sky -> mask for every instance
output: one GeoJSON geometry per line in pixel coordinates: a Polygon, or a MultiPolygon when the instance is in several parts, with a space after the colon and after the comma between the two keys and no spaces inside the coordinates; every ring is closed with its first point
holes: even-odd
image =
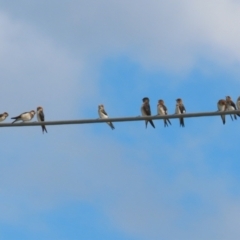
{"type": "MultiPolygon", "coordinates": [[[[80,125],[47,126],[48,134],[42,134],[40,127],[1,128],[0,165],[0,239],[7,240],[23,239],[90,240],[187,240],[212,240],[239,239],[240,229],[239,221],[240,209],[240,180],[239,143],[240,119],[233,121],[227,116],[226,125],[223,125],[220,116],[200,118],[185,119],[185,128],[180,128],[178,119],[172,119],[172,126],[165,128],[162,120],[155,121],[156,129],[149,126],[146,130],[144,121],[115,123],[115,131],[104,123],[80,125]]],[[[147,0],[104,0],[100,1],[86,0],[55,0],[47,1],[11,0],[0,0],[0,77],[1,81],[0,112],[8,112],[9,116],[5,122],[11,122],[10,118],[42,106],[47,121],[98,118],[98,105],[103,104],[110,117],[139,116],[143,97],[149,97],[153,115],[157,112],[157,101],[163,98],[170,114],[174,113],[177,98],[182,98],[188,113],[197,112],[216,111],[218,100],[230,95],[235,102],[240,95],[240,1],[236,0],[147,0]]]]}

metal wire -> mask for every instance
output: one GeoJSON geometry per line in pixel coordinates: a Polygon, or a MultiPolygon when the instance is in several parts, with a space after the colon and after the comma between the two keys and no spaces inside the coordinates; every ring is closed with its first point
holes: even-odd
{"type": "Polygon", "coordinates": [[[175,114],[164,116],[157,115],[153,116],[141,117],[143,116],[131,117],[122,117],[103,119],[90,119],[70,120],[52,121],[38,122],[34,122],[14,123],[15,124],[9,123],[0,123],[0,127],[22,127],[31,126],[52,125],[59,125],[80,124],[90,124],[94,123],[111,122],[124,122],[137,121],[152,120],[173,119],[185,117],[184,118],[206,117],[225,115],[236,114],[240,114],[240,111],[234,111],[227,111],[223,113],[218,111],[214,112],[209,112],[191,113],[179,114],[175,114]]]}

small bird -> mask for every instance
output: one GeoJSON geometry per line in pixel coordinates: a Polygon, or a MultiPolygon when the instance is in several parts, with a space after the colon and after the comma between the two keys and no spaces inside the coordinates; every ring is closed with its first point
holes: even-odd
{"type": "Polygon", "coordinates": [[[237,105],[237,109],[240,110],[240,97],[238,97],[236,104],[237,105]]]}
{"type": "MultiPolygon", "coordinates": [[[[175,113],[178,114],[183,114],[187,111],[186,110],[184,106],[181,98],[177,98],[179,99],[176,99],[177,104],[176,105],[175,113]]],[[[181,127],[185,127],[184,123],[184,119],[182,118],[180,118],[180,127],[183,126],[181,127]]]]}
{"type": "Polygon", "coordinates": [[[0,122],[4,121],[9,115],[7,112],[2,113],[4,114],[0,114],[0,122]]]}
{"type": "Polygon", "coordinates": [[[34,118],[35,112],[36,111],[32,110],[29,112],[25,112],[19,115],[20,116],[13,117],[10,119],[16,119],[11,123],[15,123],[17,121],[22,121],[24,122],[32,120],[33,116],[34,118]]]}
{"type": "MultiPolygon", "coordinates": [[[[104,105],[102,104],[98,106],[98,113],[100,118],[103,119],[107,119],[108,117],[108,116],[104,108],[104,105]]],[[[115,129],[114,124],[113,126],[112,122],[106,122],[111,128],[112,130],[115,129]]]]}
{"type": "MultiPolygon", "coordinates": [[[[157,107],[157,111],[158,115],[164,116],[169,114],[167,112],[167,108],[164,104],[164,101],[163,100],[159,100],[158,103],[157,107]]],[[[165,127],[167,126],[168,128],[168,122],[171,126],[171,123],[169,119],[167,118],[168,119],[164,119],[164,127],[165,127]]]]}
{"type": "MultiPolygon", "coordinates": [[[[227,104],[225,100],[224,99],[220,99],[217,104],[218,110],[218,111],[222,112],[226,111],[227,107],[227,104]]],[[[222,121],[224,125],[226,121],[225,116],[226,115],[221,115],[222,121]]]]}
{"type": "MultiPolygon", "coordinates": [[[[39,122],[44,122],[45,118],[44,115],[43,108],[39,106],[38,108],[37,106],[37,118],[39,122]]],[[[47,129],[46,129],[45,125],[41,125],[43,134],[45,130],[46,134],[47,133],[47,129]]]]}
{"type": "MultiPolygon", "coordinates": [[[[230,111],[238,110],[237,109],[235,103],[233,102],[230,96],[226,96],[226,103],[227,109],[225,110],[230,111]]],[[[235,121],[237,119],[237,115],[240,116],[239,114],[234,114],[235,121]]],[[[230,115],[232,119],[233,121],[232,115],[230,115]]]]}
{"type": "MultiPolygon", "coordinates": [[[[142,116],[151,116],[151,111],[149,103],[150,101],[148,97],[145,97],[142,99],[143,103],[141,107],[141,110],[142,116]]],[[[147,125],[149,121],[150,123],[154,129],[155,127],[155,126],[152,120],[145,120],[146,127],[147,129],[147,125]]]]}

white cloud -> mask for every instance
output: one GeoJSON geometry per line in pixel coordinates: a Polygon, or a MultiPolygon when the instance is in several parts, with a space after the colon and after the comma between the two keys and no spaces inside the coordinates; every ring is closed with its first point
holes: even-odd
{"type": "Polygon", "coordinates": [[[90,95],[95,91],[91,81],[85,81],[84,76],[85,66],[83,61],[80,56],[76,59],[71,53],[59,45],[52,39],[40,33],[31,26],[23,22],[14,20],[10,17],[2,12],[0,12],[0,23],[1,27],[0,34],[0,76],[2,85],[1,89],[2,93],[0,99],[3,104],[0,111],[5,111],[9,112],[11,116],[19,114],[24,111],[29,111],[39,106],[43,106],[49,119],[58,118],[66,118],[65,114],[76,112],[76,98],[90,95]]]}
{"type": "MultiPolygon", "coordinates": [[[[19,223],[24,215],[55,209],[69,201],[87,201],[101,209],[111,221],[113,226],[128,234],[149,239],[169,238],[179,236],[185,239],[187,234],[198,234],[203,228],[207,236],[216,236],[214,232],[220,225],[225,234],[230,232],[231,227],[225,225],[225,220],[211,223],[216,215],[231,219],[232,214],[240,209],[237,204],[228,211],[228,205],[235,201],[228,195],[229,180],[214,179],[209,177],[208,166],[204,160],[203,148],[205,136],[209,136],[210,128],[203,133],[204,137],[197,138],[193,144],[190,136],[168,145],[154,136],[156,141],[149,147],[149,143],[154,138],[146,133],[144,142],[139,132],[133,132],[135,141],[129,148],[110,137],[102,136],[83,130],[78,130],[83,126],[74,126],[74,130],[69,126],[56,129],[52,127],[47,137],[40,138],[32,128],[27,136],[23,129],[16,132],[9,130],[9,138],[5,139],[11,146],[3,144],[3,151],[7,157],[1,161],[0,174],[0,195],[6,196],[0,204],[1,222],[19,223]],[[202,207],[205,215],[197,214],[198,220],[187,221],[184,209],[179,202],[187,192],[196,194],[206,206],[202,207]],[[177,172],[172,179],[168,179],[163,170],[161,174],[151,167],[149,162],[156,160],[156,154],[160,155],[160,160],[169,161],[168,170],[176,167],[177,172]],[[187,223],[192,229],[191,233],[182,228],[181,221],[184,217],[187,223]],[[207,212],[209,206],[216,209],[217,214],[207,212]],[[195,158],[190,166],[190,158],[195,158]],[[209,225],[214,228],[209,230],[209,225]],[[226,201],[220,201],[225,197],[226,201]],[[160,149],[164,146],[165,150],[160,149]]],[[[67,24],[61,24],[67,19],[59,17],[59,25],[63,27],[53,31],[52,35],[47,37],[35,26],[13,20],[7,15],[0,13],[0,22],[2,26],[0,32],[0,77],[3,81],[1,101],[5,101],[7,110],[18,113],[21,108],[32,108],[40,104],[52,111],[55,119],[67,112],[76,111],[76,99],[78,95],[89,97],[95,90],[93,78],[89,83],[84,77],[83,71],[87,68],[89,72],[93,69],[89,59],[101,59],[113,54],[127,54],[147,67],[158,66],[176,70],[192,68],[197,60],[198,56],[210,56],[215,60],[221,55],[225,56],[224,61],[239,61],[238,38],[238,30],[236,26],[226,35],[226,31],[237,22],[239,6],[237,2],[225,1],[201,1],[167,2],[159,1],[103,1],[99,2],[81,1],[71,2],[67,24]],[[53,35],[58,31],[63,33],[73,45],[66,50],[61,41],[53,35]],[[216,10],[217,16],[212,16],[216,10]],[[225,25],[221,27],[223,21],[225,25]]],[[[239,235],[238,227],[234,228],[235,234],[239,235]]]]}
{"type": "Polygon", "coordinates": [[[38,31],[48,35],[57,43],[69,49],[75,57],[82,56],[90,61],[88,63],[92,64],[113,55],[126,55],[146,67],[180,72],[194,68],[203,59],[210,61],[225,67],[233,66],[239,64],[240,56],[240,49],[238,44],[240,36],[239,28],[240,12],[240,2],[231,0],[202,0],[185,0],[180,2],[175,0],[167,1],[169,2],[152,0],[148,1],[143,0],[119,1],[115,1],[105,0],[100,2],[83,0],[73,1],[63,2],[56,1],[36,3],[32,5],[23,2],[24,9],[20,10],[15,6],[5,3],[5,8],[10,13],[12,12],[15,18],[23,19],[27,22],[31,22],[31,26],[35,26],[38,31]]]}
{"type": "Polygon", "coordinates": [[[218,1],[214,0],[208,1],[194,0],[196,1],[185,0],[180,2],[175,0],[169,1],[112,1],[107,0],[102,2],[87,1],[72,2],[71,16],[73,23],[79,27],[79,32],[84,33],[84,37],[79,39],[86,50],[100,53],[106,55],[115,52],[122,54],[130,54],[132,58],[151,68],[152,66],[178,70],[190,69],[195,66],[198,60],[202,58],[210,59],[221,64],[231,64],[235,63],[239,64],[240,56],[239,40],[240,36],[239,26],[240,14],[240,3],[235,1],[228,1],[224,0],[218,1]]]}
{"type": "MultiPolygon", "coordinates": [[[[4,195],[7,201],[2,201],[0,205],[1,216],[0,220],[12,224],[21,224],[24,228],[28,224],[21,219],[27,219],[28,215],[50,212],[70,202],[87,202],[95,207],[106,216],[113,227],[130,236],[134,236],[141,239],[173,239],[177,237],[184,239],[188,238],[201,239],[201,233],[204,229],[204,239],[214,239],[218,226],[222,226],[221,232],[227,233],[232,229],[225,225],[225,219],[221,221],[221,217],[225,216],[228,206],[239,197],[230,196],[228,190],[232,183],[232,177],[222,178],[223,175],[211,176],[204,152],[204,147],[220,136],[214,131],[211,137],[211,126],[195,138],[195,143],[191,144],[188,137],[181,138],[165,150],[166,144],[163,136],[157,139],[150,134],[141,139],[139,132],[135,134],[138,141],[129,147],[118,142],[111,134],[105,133],[99,136],[80,126],[73,128],[51,129],[51,134],[42,140],[38,135],[32,134],[31,138],[17,134],[12,141],[17,156],[23,145],[29,146],[29,150],[21,158],[5,159],[1,161],[0,173],[2,181],[0,181],[0,195],[4,195]],[[188,194],[196,196],[201,205],[195,204],[189,213],[185,208],[189,205],[181,203],[188,194]],[[209,137],[206,141],[202,140],[207,131],[209,137]],[[159,161],[160,165],[152,165],[154,161],[159,161]],[[166,172],[173,173],[173,177],[169,177],[166,172]],[[220,220],[212,221],[218,215],[220,220]],[[15,145],[21,140],[19,147],[15,145]],[[174,148],[174,154],[170,153],[174,148]],[[34,148],[30,147],[34,144],[34,148]]],[[[105,126],[107,131],[112,132],[105,126]]],[[[235,227],[236,235],[238,232],[235,227]]]]}

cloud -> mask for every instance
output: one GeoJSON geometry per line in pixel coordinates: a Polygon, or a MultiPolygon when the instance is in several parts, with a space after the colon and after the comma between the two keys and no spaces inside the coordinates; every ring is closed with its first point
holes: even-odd
{"type": "Polygon", "coordinates": [[[51,127],[51,135],[43,139],[33,132],[30,136],[15,134],[12,144],[15,148],[16,157],[24,145],[29,146],[28,150],[21,159],[15,158],[9,164],[10,158],[1,162],[1,168],[0,194],[6,198],[0,206],[1,212],[0,221],[11,224],[21,225],[27,229],[27,223],[21,219],[27,219],[30,214],[36,215],[51,212],[70,202],[87,202],[99,210],[102,214],[108,218],[112,227],[130,236],[142,239],[173,239],[178,237],[182,239],[190,238],[201,239],[201,233],[203,230],[205,240],[218,236],[216,230],[220,225],[225,233],[231,230],[224,225],[226,220],[221,220],[231,203],[237,201],[238,197],[234,197],[229,194],[229,188],[232,184],[233,177],[221,174],[214,176],[210,174],[205,147],[219,137],[215,130],[211,131],[212,125],[195,137],[195,142],[191,143],[189,135],[185,135],[171,143],[165,140],[164,136],[157,138],[151,134],[146,134],[144,138],[139,136],[143,133],[139,131],[134,134],[138,141],[128,146],[115,137],[107,126],[103,125],[106,131],[96,134],[92,130],[81,127],[55,129],[51,127]],[[203,137],[207,131],[209,137],[206,141],[203,137]],[[214,220],[216,216],[220,216],[218,220],[214,220]]]}
{"type": "Polygon", "coordinates": [[[69,4],[71,12],[71,23],[79,27],[77,34],[84,33],[84,38],[79,38],[82,44],[87,51],[92,50],[93,54],[97,52],[105,56],[111,53],[126,54],[142,64],[146,67],[154,67],[178,70],[190,69],[194,68],[200,59],[207,59],[216,62],[217,64],[230,65],[239,63],[240,55],[240,50],[238,45],[239,39],[239,16],[240,6],[239,2],[222,0],[220,2],[215,0],[207,1],[202,1],[198,0],[194,1],[185,0],[180,3],[174,0],[166,2],[162,1],[122,1],[120,2],[107,0],[100,3],[89,1],[72,2],[69,4]]]}
{"type": "MultiPolygon", "coordinates": [[[[77,95],[88,95],[86,90],[91,84],[90,80],[88,84],[83,84],[84,68],[84,64],[80,57],[77,59],[72,56],[70,52],[58,45],[55,41],[40,33],[33,27],[23,22],[14,20],[10,17],[2,12],[0,12],[0,22],[1,26],[0,35],[0,76],[2,83],[2,93],[0,99],[5,104],[1,106],[2,111],[8,111],[10,116],[18,114],[24,111],[28,111],[42,105],[45,109],[47,113],[48,119],[60,117],[65,119],[67,114],[72,113],[75,109],[75,103],[77,95]]],[[[92,93],[89,89],[88,94],[92,93]]]]}
{"type": "Polygon", "coordinates": [[[72,0],[67,2],[54,1],[50,3],[46,1],[30,5],[27,1],[21,3],[24,9],[19,10],[17,4],[13,5],[5,1],[3,7],[9,14],[13,14],[14,18],[18,18],[31,23],[38,31],[51,37],[55,42],[69,50],[75,57],[82,56],[92,64],[101,62],[105,58],[124,55],[139,63],[147,69],[162,70],[179,73],[192,70],[205,61],[213,62],[217,65],[234,68],[238,66],[240,57],[239,40],[239,18],[240,5],[238,1],[216,0],[207,1],[195,0],[196,1],[186,0],[179,2],[175,0],[167,1],[157,1],[153,0],[147,1],[115,1],[105,0],[100,2],[83,0],[79,1],[72,0]]]}
{"type": "MultiPolygon", "coordinates": [[[[50,212],[68,203],[85,201],[97,207],[109,220],[112,227],[131,236],[146,239],[201,238],[204,231],[204,239],[213,239],[220,235],[225,236],[234,230],[233,238],[239,235],[238,226],[225,224],[239,211],[238,198],[228,193],[234,179],[229,172],[220,172],[216,178],[212,175],[207,145],[214,146],[214,158],[222,158],[217,153],[222,153],[227,144],[225,140],[221,142],[220,147],[213,144],[214,140],[227,139],[224,130],[222,135],[208,122],[209,128],[199,128],[201,132],[200,136],[180,133],[174,127],[167,132],[135,130],[140,124],[126,127],[124,133],[112,132],[105,123],[103,131],[97,130],[92,126],[74,126],[50,127],[48,135],[40,135],[42,129],[36,128],[25,129],[3,129],[4,139],[1,149],[5,157],[1,160],[0,175],[0,195],[4,196],[0,204],[0,221],[12,225],[21,225],[28,229],[30,215],[50,212]]],[[[47,9],[44,4],[39,8],[35,6],[31,16],[26,14],[19,19],[32,19],[31,24],[13,17],[11,14],[0,13],[0,23],[2,27],[0,31],[0,76],[3,82],[1,101],[6,103],[6,110],[18,113],[35,107],[40,104],[47,110],[48,119],[56,119],[77,116],[87,105],[86,99],[91,99],[93,103],[98,97],[97,76],[95,64],[112,55],[127,55],[147,68],[157,67],[180,71],[193,68],[200,57],[210,58],[221,64],[238,62],[239,54],[237,45],[238,34],[237,27],[226,33],[237,22],[238,2],[227,1],[216,2],[184,1],[180,4],[175,1],[167,2],[147,1],[103,1],[99,2],[83,1],[72,1],[65,5],[56,5],[56,13],[50,12],[43,20],[42,13],[47,9]],[[224,56],[224,60],[219,60],[219,56],[224,56]],[[57,28],[54,19],[58,20],[57,28]],[[216,11],[217,16],[212,15],[216,11]]]]}

